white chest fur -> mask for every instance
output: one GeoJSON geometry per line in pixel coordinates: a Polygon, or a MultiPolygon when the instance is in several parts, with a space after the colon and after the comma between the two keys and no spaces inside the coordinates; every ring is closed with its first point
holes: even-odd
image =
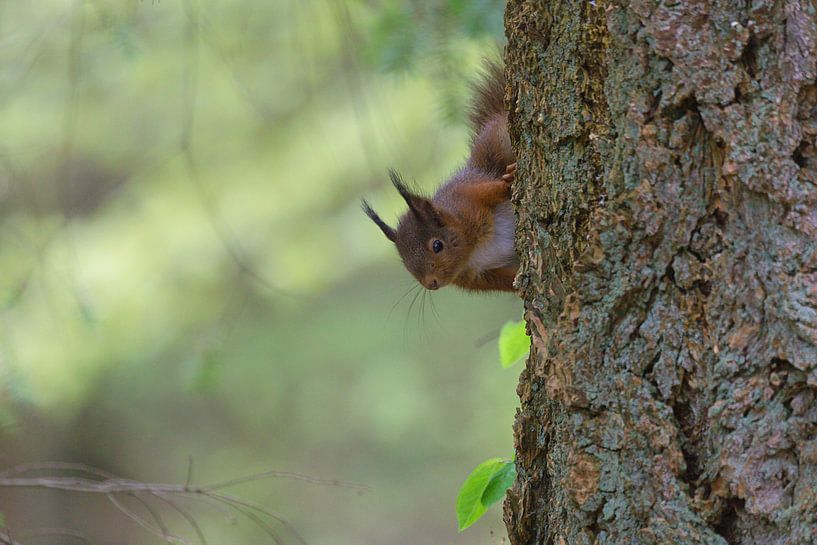
{"type": "Polygon", "coordinates": [[[493,233],[491,238],[476,247],[469,258],[468,265],[470,269],[480,271],[516,265],[517,261],[514,244],[515,216],[510,201],[497,206],[494,213],[493,233]]]}

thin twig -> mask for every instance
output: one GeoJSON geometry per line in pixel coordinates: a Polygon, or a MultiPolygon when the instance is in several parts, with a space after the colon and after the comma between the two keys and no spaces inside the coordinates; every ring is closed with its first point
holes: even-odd
{"type": "Polygon", "coordinates": [[[162,531],[163,537],[167,542],[173,541],[187,545],[192,545],[192,543],[179,536],[172,534],[159,513],[149,504],[147,500],[135,494],[128,494],[133,498],[140,503],[151,516],[155,522],[157,527],[162,531]]]}
{"type": "MultiPolygon", "coordinates": [[[[59,462],[38,463],[22,465],[0,472],[0,488],[34,488],[60,490],[79,493],[103,494],[124,515],[149,532],[169,542],[192,545],[191,541],[171,533],[160,514],[150,503],[150,499],[155,498],[167,504],[184,518],[196,534],[199,541],[204,545],[208,543],[203,531],[192,515],[175,501],[175,497],[199,499],[219,507],[224,506],[224,511],[228,516],[232,516],[231,510],[247,518],[279,545],[284,544],[270,520],[280,525],[302,545],[307,543],[296,529],[285,517],[257,504],[220,491],[225,488],[269,478],[288,478],[319,485],[343,487],[363,491],[367,490],[367,486],[338,480],[320,479],[297,473],[282,471],[269,471],[203,486],[193,484],[192,461],[188,466],[187,481],[183,484],[147,483],[119,477],[113,474],[84,464],[59,462]],[[140,503],[153,520],[152,522],[129,507],[119,499],[119,495],[130,496],[140,503]],[[75,472],[81,475],[55,476],[25,476],[29,473],[42,471],[63,472],[75,472]]],[[[0,545],[20,545],[6,532],[0,534],[0,545]]]]}
{"type": "Polygon", "coordinates": [[[10,478],[0,478],[0,487],[37,488],[53,489],[78,492],[105,494],[110,494],[140,492],[152,493],[156,492],[173,493],[187,493],[196,494],[205,493],[206,489],[202,487],[187,487],[183,485],[175,485],[156,483],[144,483],[123,479],[113,479],[101,481],[75,477],[14,477],[10,478]]]}
{"type": "Polygon", "coordinates": [[[153,525],[142,517],[132,511],[125,506],[117,499],[115,494],[107,494],[107,497],[112,504],[124,515],[149,532],[159,537],[165,538],[165,535],[160,528],[153,525]]]}
{"type": "Polygon", "coordinates": [[[155,497],[164,502],[183,517],[188,523],[197,535],[202,545],[208,545],[208,542],[201,528],[195,519],[187,510],[183,508],[174,500],[162,494],[154,494],[155,497]]]}
{"type": "Polygon", "coordinates": [[[34,531],[20,532],[19,535],[26,537],[30,537],[34,538],[39,537],[51,536],[75,539],[88,545],[92,544],[85,534],[76,530],[67,528],[41,528],[34,531]]]}
{"type": "Polygon", "coordinates": [[[489,342],[494,341],[492,340],[498,339],[501,329],[497,328],[483,335],[476,340],[474,344],[475,348],[480,348],[484,346],[489,342]]]}
{"type": "Polygon", "coordinates": [[[229,504],[235,508],[240,506],[271,518],[278,522],[288,530],[302,545],[306,545],[306,542],[289,521],[284,517],[249,501],[230,495],[212,492],[209,495],[214,498],[229,504]]]}
{"type": "Polygon", "coordinates": [[[62,462],[35,462],[37,463],[22,464],[0,472],[0,477],[8,477],[22,474],[34,471],[75,471],[82,472],[93,475],[105,480],[116,479],[120,478],[113,474],[97,468],[80,463],[62,462]]]}
{"type": "Polygon", "coordinates": [[[205,486],[210,490],[217,490],[248,482],[271,478],[282,478],[301,481],[312,484],[345,488],[349,488],[362,491],[368,491],[369,487],[361,484],[333,479],[321,479],[298,473],[285,471],[270,470],[251,475],[217,483],[205,486]]]}
{"type": "Polygon", "coordinates": [[[238,504],[234,505],[228,502],[232,508],[241,513],[258,526],[263,531],[273,539],[277,545],[283,545],[283,543],[278,536],[274,529],[260,517],[249,509],[238,504]]]}
{"type": "MultiPolygon", "coordinates": [[[[186,496],[186,498],[202,502],[207,504],[224,516],[227,523],[233,525],[237,524],[237,519],[234,513],[230,510],[229,506],[225,505],[216,499],[205,495],[197,494],[194,495],[186,496]]],[[[169,495],[162,493],[155,493],[159,497],[164,497],[172,501],[174,500],[166,497],[169,495]]]]}

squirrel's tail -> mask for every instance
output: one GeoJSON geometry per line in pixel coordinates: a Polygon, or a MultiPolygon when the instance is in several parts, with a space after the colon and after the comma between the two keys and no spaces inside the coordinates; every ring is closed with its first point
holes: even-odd
{"type": "Polygon", "coordinates": [[[502,114],[506,112],[504,101],[506,82],[502,61],[486,59],[481,77],[472,85],[472,100],[469,112],[469,116],[472,128],[475,132],[479,132],[492,117],[497,114],[502,114]]]}

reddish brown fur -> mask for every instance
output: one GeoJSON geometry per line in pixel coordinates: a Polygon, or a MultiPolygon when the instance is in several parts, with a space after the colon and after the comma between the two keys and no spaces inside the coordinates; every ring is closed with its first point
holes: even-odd
{"type": "Polygon", "coordinates": [[[515,168],[515,160],[507,130],[507,113],[504,108],[505,73],[499,64],[488,62],[484,79],[474,86],[475,96],[470,115],[473,130],[471,152],[465,165],[446,181],[430,200],[409,190],[396,173],[392,172],[392,181],[410,208],[401,218],[395,231],[386,225],[364,200],[364,211],[395,244],[406,267],[421,284],[432,290],[450,284],[476,291],[494,290],[513,291],[513,282],[518,264],[513,249],[513,241],[508,239],[507,227],[515,222],[510,206],[499,206],[508,202],[515,168]],[[489,262],[500,261],[499,267],[481,269],[473,259],[478,249],[489,262]],[[505,230],[500,238],[495,223],[499,213],[505,230]],[[435,241],[439,241],[443,248],[438,254],[433,251],[435,241]]]}

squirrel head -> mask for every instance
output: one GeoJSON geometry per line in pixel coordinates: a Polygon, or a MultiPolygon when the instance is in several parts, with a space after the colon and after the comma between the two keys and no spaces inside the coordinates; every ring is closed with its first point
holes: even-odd
{"type": "Polygon", "coordinates": [[[460,225],[455,217],[434,205],[431,200],[411,192],[395,170],[390,170],[390,177],[393,184],[410,208],[400,219],[396,230],[386,224],[364,199],[363,210],[367,215],[396,246],[406,268],[426,289],[435,290],[451,283],[463,269],[467,260],[467,250],[461,246],[462,238],[460,225]]]}

